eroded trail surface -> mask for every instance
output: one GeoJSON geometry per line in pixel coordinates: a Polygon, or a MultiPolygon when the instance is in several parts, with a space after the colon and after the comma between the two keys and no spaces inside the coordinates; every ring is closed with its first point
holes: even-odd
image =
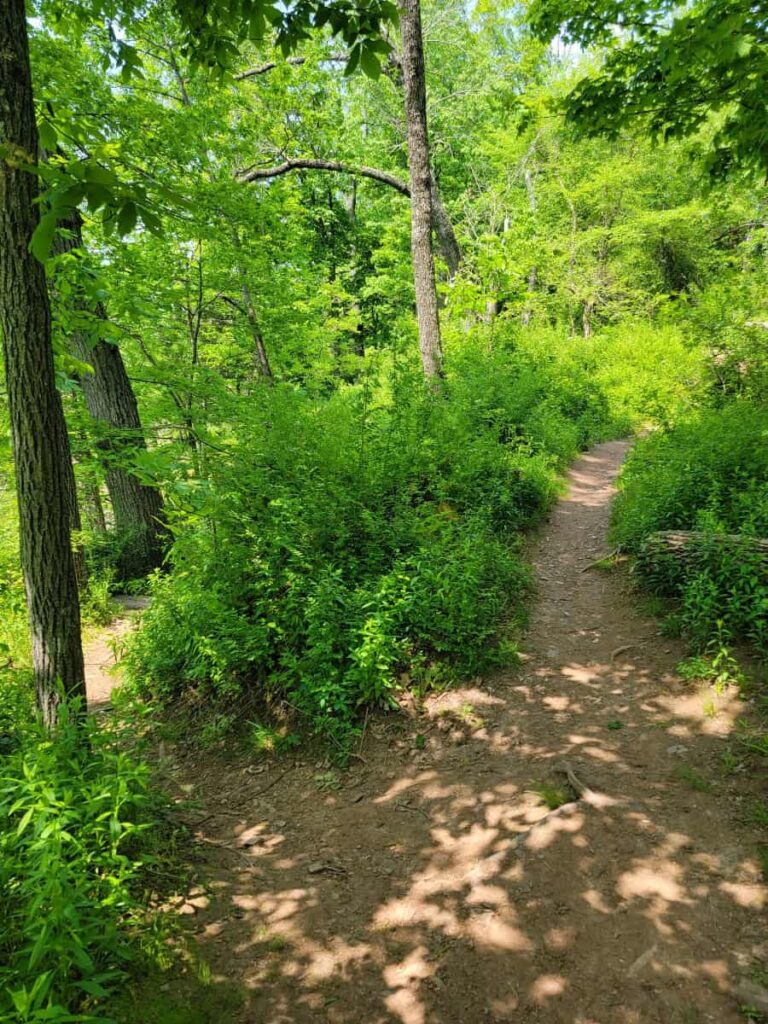
{"type": "Polygon", "coordinates": [[[534,543],[538,592],[521,669],[429,699],[406,715],[376,720],[367,730],[362,757],[349,772],[335,774],[301,756],[263,767],[168,750],[176,778],[205,805],[196,821],[201,861],[183,912],[215,982],[245,986],[246,1006],[226,1018],[270,1024],[487,1024],[491,1022],[594,1024],[738,1024],[742,1020],[733,988],[765,954],[762,886],[749,830],[743,823],[750,781],[721,767],[739,705],[733,698],[714,698],[674,675],[682,647],[658,635],[656,621],[642,613],[623,571],[582,570],[605,551],[612,484],[628,445],[617,442],[599,446],[573,466],[569,490],[534,543]],[[539,794],[543,784],[566,789],[568,805],[552,815],[539,794]],[[578,801],[557,770],[565,761],[592,792],[578,801]]]}

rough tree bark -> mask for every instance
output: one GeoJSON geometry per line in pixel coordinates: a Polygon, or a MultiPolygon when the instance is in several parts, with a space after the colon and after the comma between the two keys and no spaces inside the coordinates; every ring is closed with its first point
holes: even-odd
{"type": "MultiPolygon", "coordinates": [[[[90,365],[94,372],[82,376],[80,382],[87,409],[104,435],[97,441],[113,512],[115,529],[127,541],[119,557],[118,571],[126,579],[144,576],[162,563],[168,534],[162,522],[163,502],[159,489],[144,485],[130,467],[137,453],[147,449],[135,396],[119,348],[101,338],[93,344],[86,331],[74,330],[68,340],[69,349],[77,359],[90,365]]],[[[55,245],[58,253],[83,249],[82,218],[75,209],[68,218],[59,223],[68,229],[68,237],[60,237],[55,245]]],[[[90,311],[97,325],[107,320],[105,311],[100,302],[90,311]]]]}
{"type": "Polygon", "coordinates": [[[44,268],[30,252],[29,243],[38,221],[37,179],[20,165],[36,162],[38,151],[24,0],[4,0],[0,5],[0,282],[0,317],[20,517],[20,551],[31,627],[33,665],[38,703],[48,728],[55,726],[61,695],[84,697],[85,691],[76,572],[70,540],[68,473],[69,448],[61,401],[56,385],[51,336],[51,315],[44,268]]]}
{"type": "Polygon", "coordinates": [[[419,0],[398,0],[402,47],[402,62],[411,190],[412,253],[420,350],[424,374],[431,379],[442,377],[442,351],[432,241],[432,184],[429,157],[424,57],[419,0]]]}

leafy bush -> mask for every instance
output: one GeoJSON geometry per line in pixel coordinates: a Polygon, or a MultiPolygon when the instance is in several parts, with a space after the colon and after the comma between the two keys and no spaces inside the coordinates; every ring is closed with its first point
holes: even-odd
{"type": "Polygon", "coordinates": [[[232,426],[205,483],[179,485],[171,497],[175,543],[171,557],[173,573],[153,580],[153,601],[129,649],[129,673],[142,690],[166,700],[193,694],[208,706],[251,692],[286,699],[320,731],[343,736],[365,703],[390,703],[403,678],[420,687],[431,679],[475,671],[499,658],[504,645],[504,621],[524,595],[528,578],[515,548],[516,533],[542,515],[559,490],[558,471],[593,437],[612,431],[607,400],[591,386],[586,366],[565,371],[554,361],[543,367],[513,340],[491,354],[469,340],[454,357],[454,370],[440,395],[431,392],[416,373],[401,369],[342,389],[323,400],[277,385],[254,401],[233,403],[226,420],[232,426]]]}
{"type": "Polygon", "coordinates": [[[716,636],[722,640],[747,639],[761,651],[768,652],[768,579],[763,562],[749,548],[748,537],[768,537],[768,409],[741,399],[719,409],[701,411],[670,430],[653,435],[638,444],[626,464],[614,513],[613,537],[625,549],[637,555],[649,534],[661,530],[692,530],[703,534],[683,566],[674,560],[657,560],[643,571],[654,589],[678,596],[682,603],[683,623],[694,642],[704,647],[716,636]],[[719,534],[743,535],[745,544],[722,544],[713,539],[719,534]]]}
{"type": "Polygon", "coordinates": [[[97,1020],[96,1003],[116,988],[134,954],[126,931],[142,912],[135,892],[144,866],[143,847],[154,809],[145,766],[134,761],[105,734],[88,723],[84,727],[67,719],[66,709],[55,737],[47,737],[39,726],[31,727],[22,744],[0,760],[0,1019],[19,1022],[97,1020]]]}

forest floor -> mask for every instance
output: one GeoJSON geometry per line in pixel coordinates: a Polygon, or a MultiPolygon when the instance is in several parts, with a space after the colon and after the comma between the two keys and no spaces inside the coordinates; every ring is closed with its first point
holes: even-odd
{"type": "MultiPolygon", "coordinates": [[[[662,636],[623,569],[584,569],[605,553],[613,483],[629,444],[615,441],[595,448],[572,467],[568,491],[530,545],[538,588],[520,668],[412,703],[403,714],[372,717],[351,770],[340,773],[300,752],[268,761],[168,744],[162,773],[201,810],[185,812],[196,836],[194,868],[186,898],[175,910],[207,968],[191,993],[189,977],[161,985],[180,1010],[165,1020],[287,1024],[545,1024],[744,1024],[735,990],[742,979],[763,980],[768,948],[763,912],[765,894],[749,812],[761,785],[733,755],[733,730],[748,706],[735,695],[682,680],[676,671],[684,645],[662,636]],[[551,813],[546,802],[566,804],[551,813]]],[[[155,1020],[139,992],[134,1020],[155,1020]]]]}

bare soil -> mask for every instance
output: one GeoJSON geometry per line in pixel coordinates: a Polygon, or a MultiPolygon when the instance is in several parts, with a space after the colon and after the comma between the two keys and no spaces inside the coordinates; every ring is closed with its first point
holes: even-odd
{"type": "Polygon", "coordinates": [[[120,683],[120,651],[122,642],[137,623],[136,613],[144,609],[148,603],[148,599],[144,597],[133,597],[126,595],[117,595],[113,600],[120,606],[121,612],[110,625],[106,627],[85,644],[84,651],[87,698],[89,710],[97,712],[109,708],[112,691],[120,683]]]}
{"type": "Polygon", "coordinates": [[[435,696],[401,714],[373,719],[352,770],[338,773],[302,754],[265,763],[169,747],[165,756],[182,793],[200,800],[199,814],[186,811],[197,837],[197,870],[178,912],[212,974],[211,985],[242,987],[242,1000],[225,1013],[189,1011],[189,1020],[258,1022],[262,1024],[567,1024],[744,1024],[734,987],[768,959],[764,914],[765,893],[747,812],[759,784],[733,753],[732,734],[745,703],[680,679],[674,668],[685,652],[680,642],[662,637],[623,570],[584,569],[605,553],[612,484],[629,445],[616,441],[597,447],[573,466],[566,495],[532,543],[537,592],[521,668],[435,696]],[[565,764],[589,790],[580,797],[561,771],[565,764]],[[541,795],[566,805],[552,813],[541,795]]]}

